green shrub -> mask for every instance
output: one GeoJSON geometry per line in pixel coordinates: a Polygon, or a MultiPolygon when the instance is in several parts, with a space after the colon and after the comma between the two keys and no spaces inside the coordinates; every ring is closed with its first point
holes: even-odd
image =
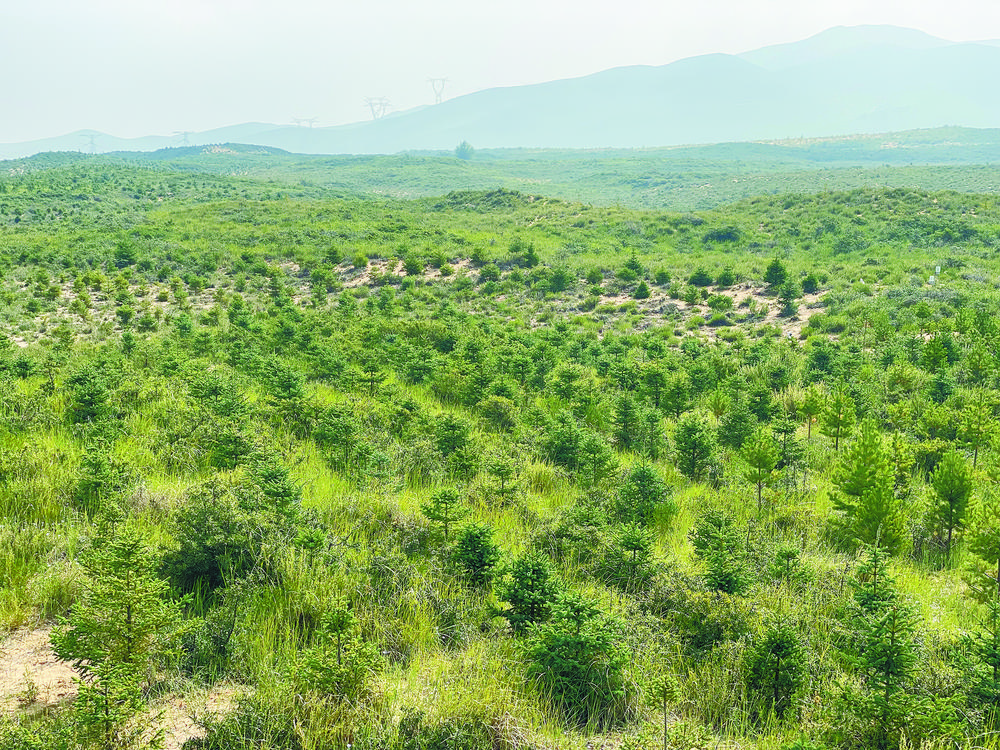
{"type": "Polygon", "coordinates": [[[492,528],[482,524],[472,523],[463,528],[454,548],[453,557],[461,569],[464,578],[475,586],[487,586],[492,582],[497,564],[500,558],[500,550],[492,538],[492,528]]]}
{"type": "Polygon", "coordinates": [[[622,723],[634,714],[634,692],[626,672],[629,654],[623,646],[619,623],[600,613],[595,602],[572,592],[562,592],[553,604],[551,620],[533,627],[526,645],[529,678],[537,682],[542,693],[550,698],[568,722],[581,726],[604,728],[622,723]]]}
{"type": "Polygon", "coordinates": [[[344,602],[338,602],[324,614],[320,626],[315,635],[311,646],[299,652],[290,676],[293,683],[301,689],[314,691],[325,698],[345,699],[354,702],[364,699],[369,695],[372,677],[381,669],[381,656],[375,645],[361,639],[353,614],[344,602]]]}
{"type": "Polygon", "coordinates": [[[698,268],[692,273],[688,279],[689,284],[696,287],[705,287],[710,286],[713,282],[712,276],[703,268],[698,268]]]}
{"type": "Polygon", "coordinates": [[[229,579],[244,575],[256,566],[271,567],[278,552],[295,536],[296,526],[270,516],[260,508],[249,507],[250,502],[238,488],[211,481],[194,488],[174,514],[171,525],[174,546],[164,554],[163,569],[179,589],[189,591],[200,585],[212,589],[223,586],[229,579]]]}
{"type": "Polygon", "coordinates": [[[184,744],[184,750],[232,750],[236,748],[258,748],[270,750],[304,750],[295,709],[285,701],[272,700],[260,693],[256,692],[238,698],[234,709],[221,716],[210,715],[201,720],[201,725],[205,732],[205,737],[190,740],[184,744]]]}
{"type": "Polygon", "coordinates": [[[500,612],[508,621],[516,634],[523,634],[531,625],[548,620],[552,604],[557,592],[557,585],[548,562],[540,557],[528,554],[518,558],[511,564],[508,576],[499,595],[500,600],[508,603],[509,607],[500,612]]]}
{"type": "Polygon", "coordinates": [[[500,729],[507,722],[492,720],[488,716],[474,715],[450,716],[433,723],[427,722],[424,712],[411,708],[405,708],[398,724],[398,736],[400,750],[494,750],[499,747],[517,747],[519,743],[507,741],[500,729]]]}
{"type": "Polygon", "coordinates": [[[480,269],[479,281],[482,283],[489,282],[499,282],[501,278],[501,274],[499,268],[493,263],[488,263],[480,269]]]}
{"type": "Polygon", "coordinates": [[[780,718],[787,712],[804,681],[806,665],[804,652],[798,637],[788,623],[778,623],[768,628],[763,635],[751,648],[747,658],[747,685],[759,695],[767,707],[780,718]]]}
{"type": "Polygon", "coordinates": [[[716,279],[716,285],[720,288],[730,288],[736,281],[736,275],[731,267],[727,266],[721,271],[716,279]]]}
{"type": "Polygon", "coordinates": [[[656,574],[640,600],[643,610],[670,623],[671,628],[676,631],[688,654],[695,656],[703,654],[720,643],[743,639],[749,634],[752,611],[745,600],[722,592],[705,590],[701,582],[684,576],[674,571],[667,571],[656,574]]]}
{"type": "Polygon", "coordinates": [[[71,713],[61,714],[56,713],[43,722],[39,722],[31,718],[21,718],[0,717],[0,750],[77,750],[80,746],[78,733],[71,713]]]}

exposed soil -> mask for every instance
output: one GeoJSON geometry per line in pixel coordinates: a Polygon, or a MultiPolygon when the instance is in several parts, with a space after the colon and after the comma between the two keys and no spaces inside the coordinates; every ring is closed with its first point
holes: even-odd
{"type": "Polygon", "coordinates": [[[69,665],[58,660],[52,651],[49,641],[50,626],[33,630],[20,629],[11,633],[0,644],[0,703],[5,714],[11,715],[20,710],[45,709],[70,700],[76,695],[77,689],[73,679],[75,674],[69,665]]]}
{"type": "Polygon", "coordinates": [[[197,724],[194,718],[213,713],[217,714],[224,713],[231,707],[237,693],[235,686],[214,686],[208,691],[182,697],[173,697],[151,707],[152,715],[160,714],[158,724],[164,731],[164,750],[179,750],[187,740],[203,736],[203,730],[197,724]]]}
{"type": "MultiPolygon", "coordinates": [[[[732,320],[739,319],[752,303],[756,313],[752,324],[776,326],[784,337],[799,338],[812,309],[822,308],[820,300],[825,292],[806,294],[798,300],[799,314],[791,317],[780,317],[780,305],[776,297],[766,295],[766,287],[745,282],[728,288],[707,287],[708,294],[723,294],[733,298],[733,308],[729,315],[732,320]]],[[[107,291],[90,293],[93,303],[86,322],[65,308],[75,296],[71,283],[64,283],[58,312],[43,313],[36,321],[37,330],[11,332],[12,342],[24,348],[62,322],[68,322],[79,334],[86,335],[103,326],[113,331],[118,325],[112,295],[107,291]]],[[[682,327],[693,314],[709,319],[713,312],[703,303],[691,305],[680,299],[672,299],[663,288],[653,286],[649,298],[637,301],[627,292],[600,297],[598,311],[607,314],[609,308],[631,305],[644,319],[633,323],[639,330],[648,328],[671,318],[677,318],[677,325],[682,327]]],[[[400,277],[407,275],[400,260],[372,259],[364,269],[356,269],[349,263],[342,263],[335,269],[343,288],[374,287],[377,277],[391,274],[400,277]]],[[[162,319],[177,307],[176,301],[167,284],[148,284],[146,293],[136,301],[137,316],[145,307],[162,319]],[[166,301],[157,298],[163,291],[168,292],[166,301]]],[[[278,264],[285,273],[293,301],[298,305],[306,304],[310,297],[309,280],[296,263],[286,261],[278,264]]],[[[427,266],[421,276],[428,281],[449,281],[464,273],[476,281],[478,273],[468,258],[452,262],[453,274],[444,278],[439,269],[427,266]]],[[[195,314],[208,309],[216,303],[217,288],[210,287],[197,294],[189,294],[188,303],[195,314]]],[[[571,296],[553,303],[556,314],[580,314],[579,301],[571,296]]],[[[702,325],[697,332],[713,341],[728,327],[702,325]]],[[[531,324],[537,328],[545,324],[537,320],[531,324]]],[[[620,313],[611,312],[611,318],[619,317],[620,313]]],[[[25,282],[24,291],[31,285],[25,282]]]]}
{"type": "MultiPolygon", "coordinates": [[[[394,260],[391,268],[388,259],[374,259],[370,261],[365,269],[356,269],[349,264],[343,264],[337,269],[340,275],[340,280],[345,288],[356,288],[362,286],[372,286],[372,277],[390,273],[403,278],[408,275],[403,267],[402,262],[394,260]]],[[[452,279],[459,271],[472,272],[472,262],[468,259],[460,259],[449,263],[453,270],[452,279]]],[[[431,280],[450,277],[442,276],[440,269],[427,265],[420,278],[431,280]]]]}
{"type": "MultiPolygon", "coordinates": [[[[732,287],[723,288],[707,287],[708,294],[723,294],[733,298],[733,308],[729,315],[732,320],[746,313],[751,302],[758,312],[755,324],[777,326],[784,337],[798,338],[807,324],[811,309],[823,307],[820,301],[826,292],[819,292],[803,295],[797,302],[799,313],[791,317],[780,317],[781,306],[776,297],[765,295],[766,287],[743,283],[732,287]]],[[[600,305],[620,306],[634,302],[638,312],[651,324],[665,315],[680,315],[679,326],[693,315],[700,315],[706,319],[711,317],[712,312],[705,303],[690,304],[681,299],[673,299],[665,291],[653,288],[648,299],[638,301],[628,294],[601,297],[600,305]]],[[[698,329],[711,340],[727,327],[714,327],[704,326],[698,329]]],[[[648,327],[640,324],[639,328],[648,327]]]]}
{"type": "MultiPolygon", "coordinates": [[[[52,651],[49,639],[52,627],[43,627],[34,630],[20,629],[9,634],[0,644],[0,706],[4,715],[11,716],[24,712],[38,712],[70,702],[77,694],[74,672],[69,665],[58,660],[52,651]]],[[[149,715],[157,718],[156,725],[164,731],[164,750],[179,750],[188,739],[201,736],[202,731],[194,719],[209,713],[224,713],[232,706],[237,690],[233,685],[223,685],[185,696],[169,696],[154,702],[149,709],[149,715]]]]}

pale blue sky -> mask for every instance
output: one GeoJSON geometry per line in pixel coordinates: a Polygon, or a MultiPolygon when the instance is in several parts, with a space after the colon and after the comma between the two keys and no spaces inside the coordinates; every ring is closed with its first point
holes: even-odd
{"type": "Polygon", "coordinates": [[[765,45],[802,39],[835,25],[888,24],[911,27],[954,41],[1000,38],[1000,3],[995,0],[812,0],[709,0],[674,2],[647,0],[508,0],[502,3],[441,0],[57,0],[0,0],[0,57],[4,94],[0,108],[0,142],[22,141],[90,128],[123,137],[206,129],[250,121],[289,123],[293,117],[316,118],[319,126],[368,119],[365,97],[386,97],[396,111],[434,102],[429,77],[446,77],[445,99],[482,89],[583,75],[612,67],[636,64],[659,65],[696,54],[748,51],[765,45]]]}

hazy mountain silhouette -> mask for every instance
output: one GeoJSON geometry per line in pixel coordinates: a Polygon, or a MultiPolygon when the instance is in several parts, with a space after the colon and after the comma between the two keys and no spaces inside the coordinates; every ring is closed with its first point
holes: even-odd
{"type": "MultiPolygon", "coordinates": [[[[465,139],[477,147],[639,147],[885,132],[955,125],[979,128],[1000,127],[1000,99],[992,95],[1000,74],[1000,44],[995,40],[973,43],[953,43],[913,30],[889,26],[837,27],[802,41],[768,47],[738,55],[714,54],[684,59],[667,65],[621,67],[577,78],[523,86],[489,89],[377,120],[341,126],[308,128],[254,123],[187,135],[189,144],[232,142],[255,143],[302,153],[393,153],[405,150],[450,149],[465,139]]],[[[44,150],[89,150],[88,139],[78,134],[24,144],[0,145],[0,157],[12,158],[44,150]]],[[[180,145],[179,136],[122,140],[99,134],[95,144],[99,151],[152,149],[180,145]]]]}

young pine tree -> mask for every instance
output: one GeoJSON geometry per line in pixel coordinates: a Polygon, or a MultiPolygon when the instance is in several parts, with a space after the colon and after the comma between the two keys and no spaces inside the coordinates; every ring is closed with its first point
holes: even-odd
{"type": "Polygon", "coordinates": [[[716,446],[714,433],[707,417],[703,414],[696,412],[688,412],[680,417],[674,431],[674,443],[677,465],[681,473],[693,481],[701,481],[706,475],[713,459],[716,446]]]}
{"type": "Polygon", "coordinates": [[[756,430],[757,420],[745,398],[738,398],[730,406],[720,420],[718,428],[718,443],[735,450],[740,449],[756,430]]]}
{"type": "Polygon", "coordinates": [[[964,444],[973,450],[973,468],[977,467],[980,450],[989,444],[994,431],[992,412],[992,406],[985,390],[978,389],[975,397],[962,412],[959,430],[959,437],[964,444]]]}
{"type": "Polygon", "coordinates": [[[864,559],[858,569],[857,581],[853,583],[855,605],[861,617],[877,614],[898,601],[899,597],[895,580],[891,576],[888,569],[888,556],[883,548],[877,545],[870,545],[864,549],[864,559]]]}
{"type": "Polygon", "coordinates": [[[584,433],[579,448],[579,475],[592,486],[598,484],[613,471],[616,465],[614,454],[606,439],[599,434],[588,431],[584,433]]]}
{"type": "Polygon", "coordinates": [[[641,433],[640,426],[640,415],[633,396],[629,393],[623,393],[617,398],[614,416],[613,429],[616,443],[622,450],[634,450],[638,445],[641,433]]]}
{"type": "Polygon", "coordinates": [[[428,502],[421,504],[421,510],[425,517],[432,522],[440,525],[443,532],[445,542],[448,542],[450,529],[453,524],[465,517],[468,511],[462,503],[461,497],[457,490],[450,488],[446,488],[434,493],[428,502]]]}
{"type": "Polygon", "coordinates": [[[894,476],[887,448],[875,422],[869,419],[863,422],[860,434],[845,453],[835,473],[835,482],[840,492],[833,499],[834,508],[838,515],[834,521],[848,542],[879,545],[891,553],[901,552],[906,542],[905,518],[900,503],[894,492],[894,476]]]}
{"type": "Polygon", "coordinates": [[[770,626],[750,650],[747,663],[747,685],[761,697],[778,718],[782,718],[790,707],[805,678],[805,656],[799,639],[788,622],[779,622],[770,626]]]}
{"type": "Polygon", "coordinates": [[[710,589],[729,594],[741,594],[745,592],[750,583],[741,546],[742,536],[737,530],[732,518],[722,511],[709,511],[697,523],[689,535],[696,554],[706,564],[705,581],[710,589]]]}
{"type": "Polygon", "coordinates": [[[500,559],[500,551],[492,537],[493,531],[491,527],[481,524],[473,523],[464,527],[456,543],[453,554],[455,562],[460,566],[464,578],[473,586],[486,587],[492,582],[497,564],[500,559]]]}
{"type": "Polygon", "coordinates": [[[918,654],[914,639],[918,620],[912,608],[899,597],[894,582],[887,574],[884,554],[876,544],[868,547],[868,560],[859,570],[863,582],[855,586],[855,630],[859,654],[859,665],[867,687],[865,701],[857,708],[872,731],[866,742],[868,746],[884,750],[899,747],[901,733],[915,705],[910,683],[915,674],[918,654]]]}
{"type": "Polygon", "coordinates": [[[689,407],[691,393],[691,380],[687,372],[681,370],[672,374],[668,377],[664,386],[662,396],[658,403],[668,415],[676,419],[689,407]]]}
{"type": "Polygon", "coordinates": [[[902,730],[911,714],[914,701],[910,688],[910,683],[916,671],[917,651],[914,641],[917,620],[913,610],[907,605],[897,602],[865,618],[860,625],[864,640],[862,659],[863,669],[869,692],[867,708],[874,723],[874,747],[886,750],[898,747],[902,730]]]}
{"type": "Polygon", "coordinates": [[[805,420],[807,427],[807,440],[811,439],[811,430],[813,424],[821,414],[823,414],[826,397],[819,387],[814,384],[808,388],[799,407],[799,412],[805,420]]]}
{"type": "Polygon", "coordinates": [[[779,289],[789,279],[789,274],[783,263],[778,258],[774,258],[767,267],[764,278],[765,283],[773,290],[779,289]]]}
{"type": "Polygon", "coordinates": [[[138,728],[129,723],[142,704],[142,689],[158,657],[170,648],[172,640],[179,634],[180,604],[168,600],[169,584],[155,574],[158,560],[134,527],[126,522],[96,541],[81,559],[84,575],[81,594],[69,617],[52,631],[51,642],[56,657],[71,663],[80,676],[80,689],[76,704],[78,717],[86,732],[105,747],[115,747],[128,741],[127,735],[138,728]]]}
{"type": "Polygon", "coordinates": [[[654,461],[658,460],[664,455],[666,448],[666,442],[664,433],[662,416],[659,411],[650,407],[643,407],[640,411],[640,447],[643,455],[650,460],[654,461]]]}
{"type": "Polygon", "coordinates": [[[322,448],[331,452],[334,464],[346,470],[350,466],[351,452],[355,450],[360,437],[361,427],[359,421],[350,409],[334,406],[324,411],[318,419],[312,435],[316,443],[322,448]]]}
{"type": "Polygon", "coordinates": [[[647,703],[652,707],[660,711],[662,718],[662,734],[664,750],[668,749],[670,740],[669,725],[669,707],[677,698],[680,692],[676,677],[669,673],[662,673],[651,678],[646,684],[645,695],[647,703]]]}
{"type": "Polygon", "coordinates": [[[603,728],[621,723],[632,714],[631,686],[626,669],[629,655],[619,635],[620,629],[615,621],[602,615],[595,602],[574,592],[564,591],[558,595],[552,605],[552,615],[550,620],[532,629],[526,648],[528,660],[527,673],[533,680],[537,681],[570,723],[580,726],[595,726],[603,728]]]}
{"type": "Polygon", "coordinates": [[[972,584],[973,589],[980,593],[981,598],[988,599],[994,596],[1000,597],[1000,494],[990,491],[981,498],[974,510],[968,544],[969,548],[981,564],[974,574],[972,584]]]}
{"type": "Polygon", "coordinates": [[[762,511],[762,491],[764,486],[770,486],[774,479],[774,470],[778,461],[778,449],[771,435],[763,430],[759,430],[753,437],[744,444],[741,454],[747,468],[744,473],[744,477],[748,482],[756,487],[756,493],[758,512],[762,511]]]}
{"type": "Polygon", "coordinates": [[[662,366],[655,362],[651,362],[643,367],[641,375],[643,393],[652,401],[654,408],[659,409],[661,404],[661,400],[667,383],[667,376],[662,366]]]}
{"type": "Polygon", "coordinates": [[[635,594],[644,588],[653,575],[653,543],[652,534],[645,526],[633,523],[623,525],[614,532],[612,539],[599,564],[600,575],[608,584],[627,592],[635,594]]]}
{"type": "Polygon", "coordinates": [[[987,710],[993,723],[1000,721],[1000,497],[991,493],[981,499],[974,511],[967,545],[977,560],[969,583],[977,598],[984,603],[986,611],[978,632],[971,638],[975,658],[972,694],[987,710]]]}
{"type": "Polygon", "coordinates": [[[981,621],[979,630],[971,638],[972,652],[976,660],[973,666],[973,677],[970,691],[973,697],[987,709],[990,723],[995,725],[1000,718],[1000,596],[995,595],[986,602],[986,613],[981,621]]]}
{"type": "Polygon", "coordinates": [[[624,523],[631,522],[645,524],[651,520],[656,508],[668,502],[669,488],[650,463],[643,463],[638,465],[627,474],[621,484],[613,509],[614,519],[624,523]]]}
{"type": "Polygon", "coordinates": [[[779,300],[781,304],[781,308],[780,315],[787,317],[794,316],[798,311],[796,300],[802,296],[802,289],[800,283],[793,279],[788,279],[782,285],[779,294],[779,300]]]}
{"type": "Polygon", "coordinates": [[[486,462],[486,469],[494,481],[492,492],[502,505],[508,505],[521,490],[517,480],[517,462],[513,456],[505,453],[496,453],[488,458],[486,462]]]}
{"type": "Polygon", "coordinates": [[[785,478],[786,483],[791,487],[795,487],[797,481],[796,472],[804,467],[805,461],[805,451],[803,443],[796,436],[798,425],[793,418],[782,417],[775,420],[772,424],[772,431],[777,444],[778,452],[778,461],[775,468],[781,471],[785,478]]]}
{"type": "Polygon", "coordinates": [[[840,441],[851,434],[855,421],[855,404],[842,386],[836,390],[830,397],[826,407],[822,413],[821,432],[834,440],[835,451],[839,451],[840,441]]]}
{"type": "Polygon", "coordinates": [[[362,640],[353,614],[345,602],[339,600],[324,615],[311,647],[302,650],[298,655],[292,680],[297,687],[303,690],[313,690],[325,697],[355,701],[366,696],[370,690],[371,677],[381,668],[382,662],[381,656],[374,644],[362,640]]]}
{"type": "Polygon", "coordinates": [[[537,556],[526,555],[517,559],[511,564],[509,577],[499,596],[502,601],[506,601],[510,607],[501,613],[509,622],[515,634],[522,634],[533,624],[543,622],[549,618],[551,607],[557,592],[557,585],[547,561],[537,556]]]}
{"type": "Polygon", "coordinates": [[[946,556],[950,561],[953,535],[955,531],[965,528],[969,500],[973,487],[972,469],[957,451],[951,450],[943,456],[932,476],[931,482],[935,495],[935,501],[931,511],[931,517],[940,530],[946,535],[946,556]]]}

